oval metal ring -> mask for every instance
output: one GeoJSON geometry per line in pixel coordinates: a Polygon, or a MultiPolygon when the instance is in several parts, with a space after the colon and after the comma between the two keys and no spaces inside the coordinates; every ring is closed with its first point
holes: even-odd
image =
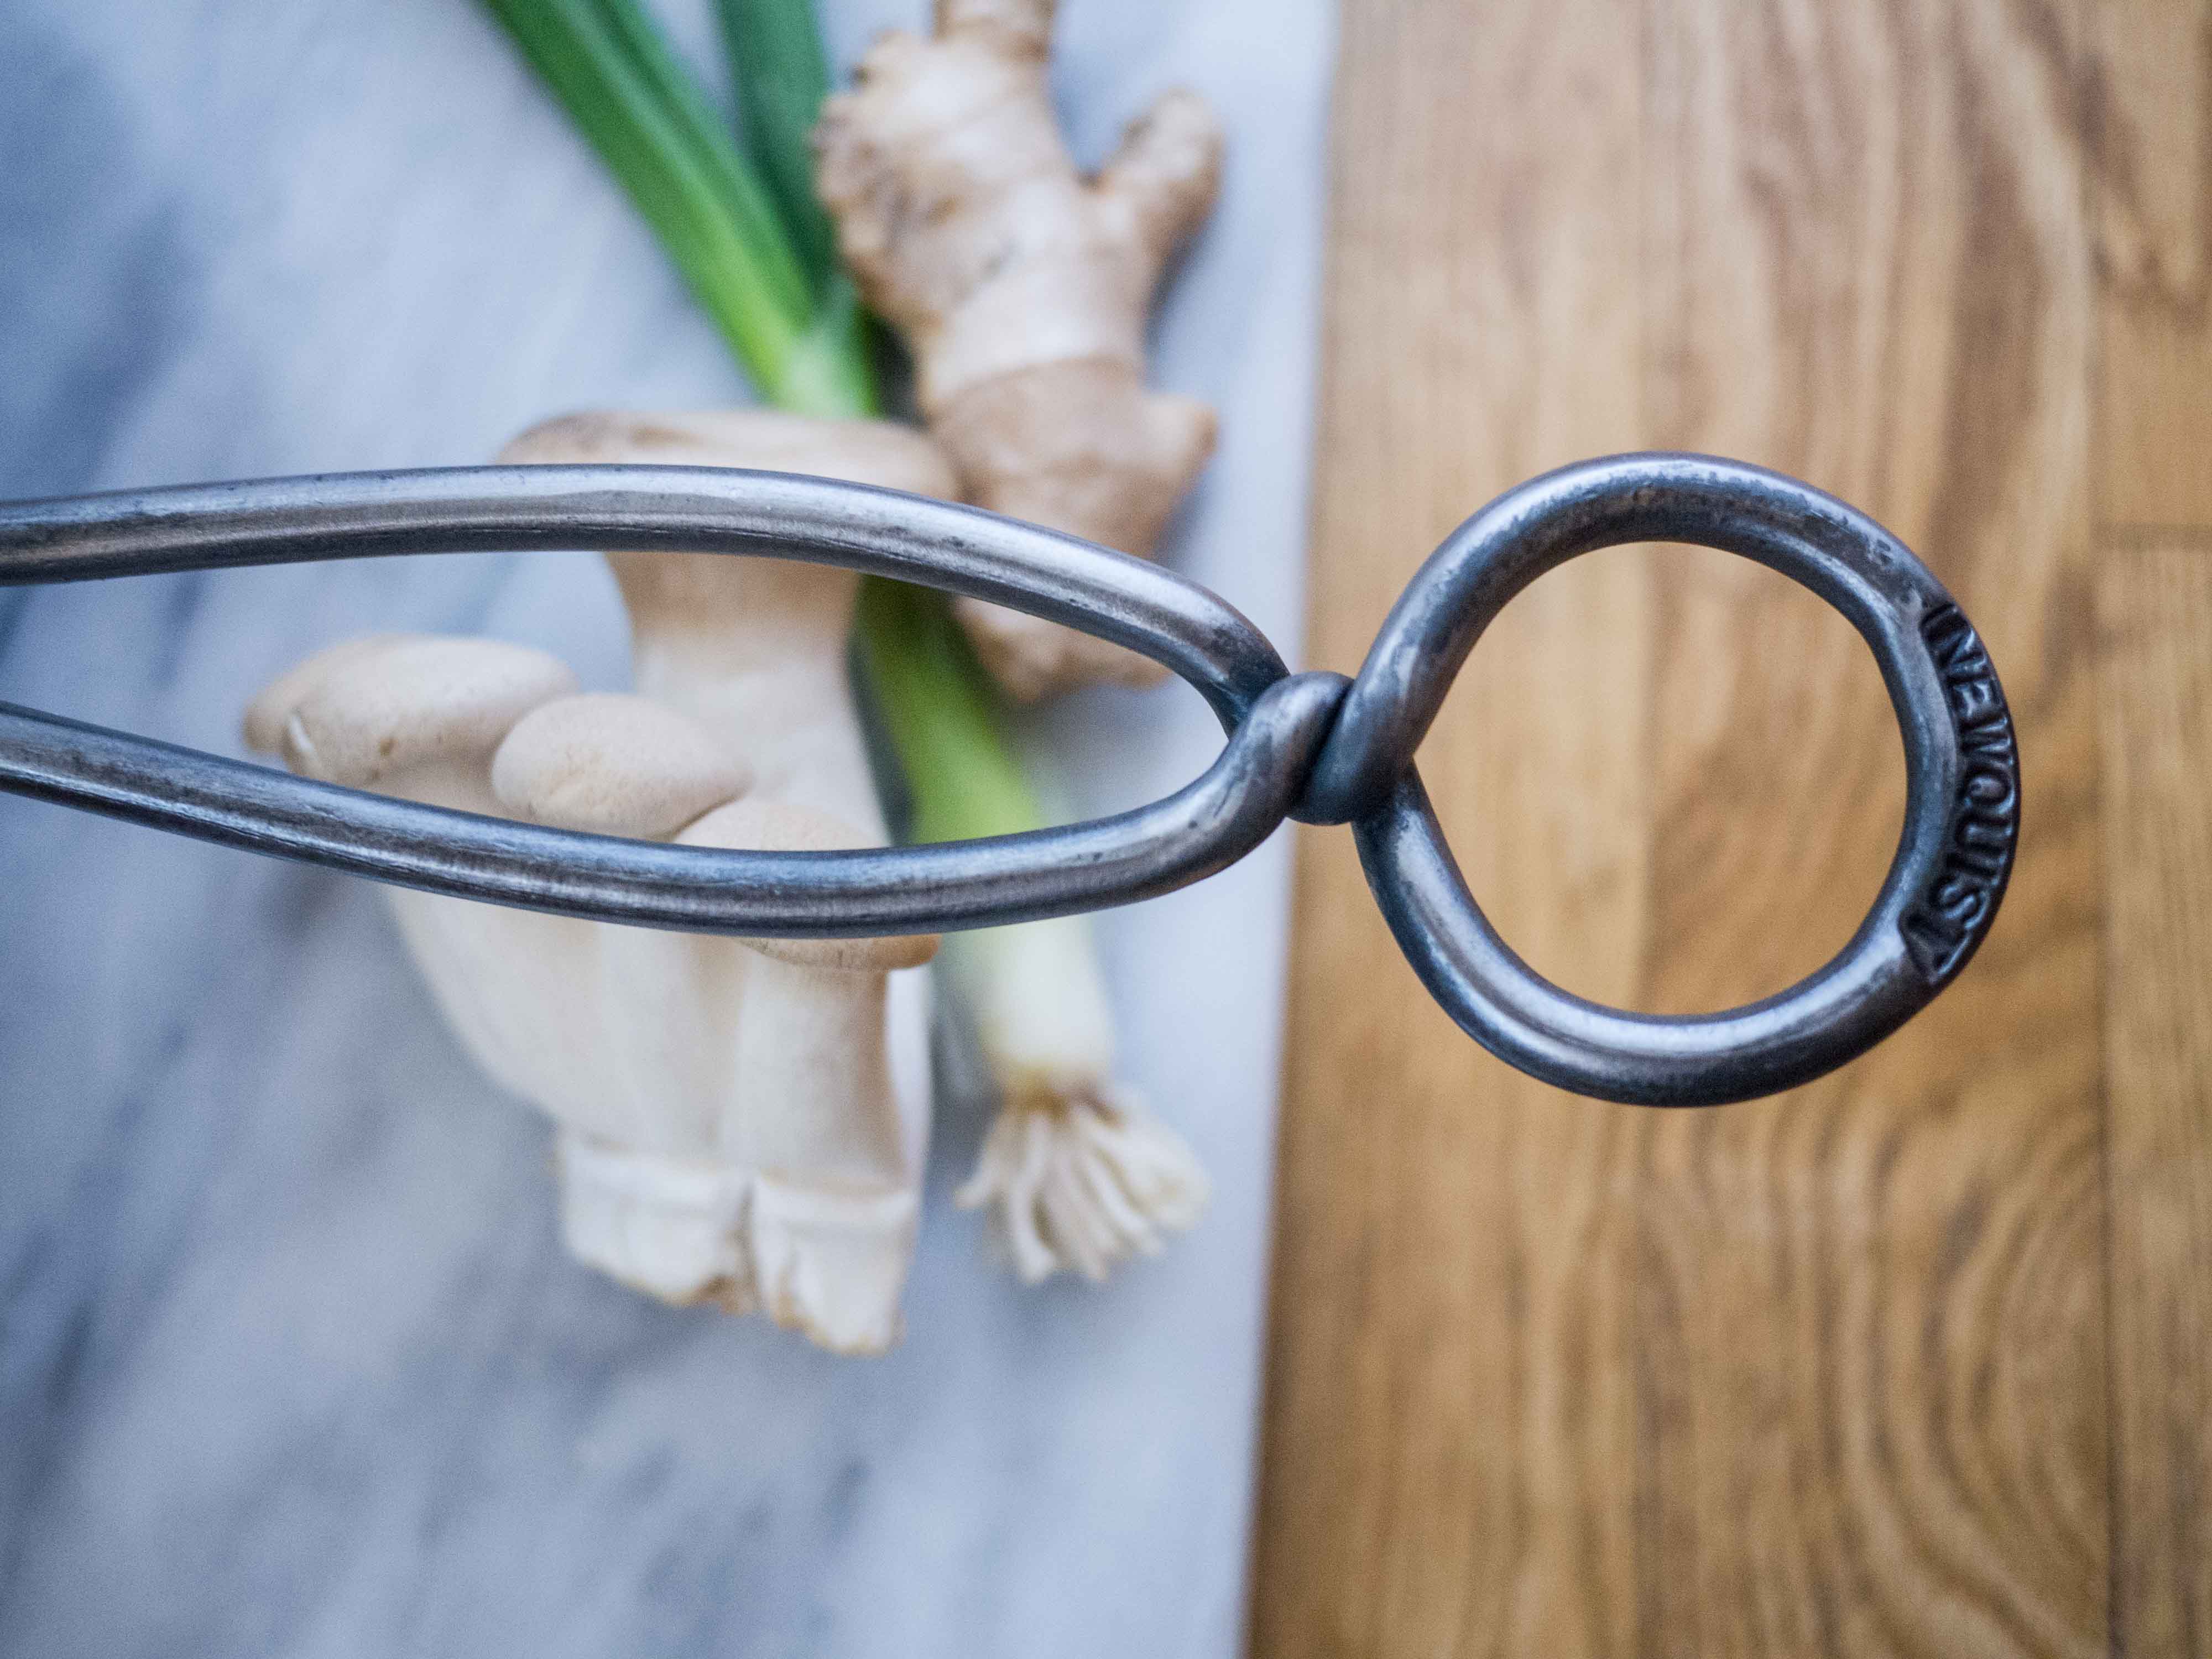
{"type": "Polygon", "coordinates": [[[1232,864],[1273,831],[1297,789],[1344,687],[1340,677],[1287,674],[1265,636],[1224,601],[1164,569],[1048,531],[956,505],[829,480],[716,469],[543,466],[355,474],[184,487],[0,507],[0,586],[393,554],[613,546],[803,559],[996,600],[1128,646],[1170,667],[1208,699],[1231,739],[1206,774],[1172,796],[1133,811],[1060,829],[941,845],[845,852],[744,852],[627,841],[474,816],[344,788],[24,708],[0,704],[0,788],[219,842],[439,892],[610,921],[758,936],[863,936],[987,926],[1090,909],[1170,891],[1232,864]]]}
{"type": "Polygon", "coordinates": [[[1431,993],[1478,1042],[1517,1067],[1579,1094],[1655,1106],[1721,1103],[1794,1087],[1851,1060],[1894,1030],[1956,976],[1989,931],[2012,870],[2021,811],[2018,757],[2007,703],[1989,655],[1956,603],[1906,547],[1865,515],[1803,483],[1747,465],[1695,455],[1618,456],[1565,469],[1511,491],[1463,525],[1433,553],[1391,614],[1346,702],[1304,805],[1307,814],[1349,807],[1368,880],[1401,947],[1431,993]],[[1723,1012],[1691,1018],[1638,1015],[1576,998],[1534,973],[1500,939],[1468,893],[1410,760],[1469,649],[1506,602],[1540,575],[1580,553],[1649,539],[1704,544],[1751,558],[1802,583],[1843,612],[1874,650],[1900,726],[1909,768],[1905,823],[1897,854],[1869,915],[1835,959],[1778,995],[1723,1012]]]}

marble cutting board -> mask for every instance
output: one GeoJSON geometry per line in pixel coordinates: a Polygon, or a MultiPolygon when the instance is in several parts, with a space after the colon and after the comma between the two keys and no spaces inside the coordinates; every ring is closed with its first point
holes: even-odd
{"type": "MultiPolygon", "coordinates": [[[[1131,1078],[1202,1152],[1218,1190],[1198,1231],[1109,1286],[1018,1287],[948,1199],[981,1138],[982,1112],[943,1094],[904,1343],[881,1362],[838,1361],[763,1323],[658,1307],[569,1263],[556,1242],[545,1124],[478,1077],[442,1028],[366,884],[0,798],[0,1654],[1228,1656],[1239,1642],[1261,1335],[1286,890],[1285,838],[1202,887],[1100,919],[1131,1078]]],[[[583,405],[697,407],[740,398],[740,382],[643,229],[477,9],[465,1],[15,1],[0,19],[0,497],[307,471],[478,461],[532,419],[583,405]]],[[[1073,0],[1061,25],[1056,90],[1080,153],[1093,158],[1158,88],[1193,83],[1223,112],[1231,149],[1223,202],[1159,319],[1158,378],[1220,409],[1223,448],[1169,542],[1170,560],[1233,599],[1295,660],[1331,20],[1323,0],[1073,0]]],[[[331,640],[378,628],[486,631],[556,648],[606,687],[626,672],[611,589],[587,556],[392,561],[0,593],[0,697],[234,754],[241,703],[272,672],[331,640]]],[[[1040,723],[1075,811],[1133,805],[1195,776],[1220,739],[1194,694],[1078,698],[1040,723]]],[[[920,0],[822,0],[836,52],[848,63],[876,27],[919,21],[920,0]]],[[[704,9],[669,6],[680,35],[708,62],[704,9]]]]}

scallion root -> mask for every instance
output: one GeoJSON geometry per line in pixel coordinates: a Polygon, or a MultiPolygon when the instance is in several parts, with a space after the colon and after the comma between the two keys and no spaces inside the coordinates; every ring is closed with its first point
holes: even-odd
{"type": "Polygon", "coordinates": [[[1210,1182],[1191,1147],[1170,1127],[1150,1115],[1129,1091],[1116,1089],[1111,1096],[1010,1102],[1001,1109],[988,1133],[975,1171],[955,1195],[961,1208],[986,1209],[994,1232],[1023,1282],[1035,1285],[1058,1271],[1075,1272],[1097,1283],[1125,1261],[1158,1254],[1167,1236],[1194,1224],[1210,1195],[1210,1182]]]}

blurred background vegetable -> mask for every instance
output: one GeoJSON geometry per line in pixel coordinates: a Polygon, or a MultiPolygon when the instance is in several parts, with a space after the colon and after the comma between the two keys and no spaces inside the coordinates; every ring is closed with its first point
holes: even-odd
{"type": "MultiPolygon", "coordinates": [[[[829,89],[826,60],[809,0],[720,0],[718,14],[739,113],[734,131],[637,0],[484,0],[645,216],[764,401],[799,413],[851,416],[883,411],[878,356],[883,346],[837,258],[837,234],[814,188],[813,131],[829,89]]],[[[987,1208],[1018,1273],[1031,1282],[1065,1268],[1101,1279],[1117,1261],[1158,1249],[1164,1233],[1192,1223],[1205,1203],[1206,1178],[1187,1146],[1113,1079],[1113,1024],[1087,922],[1069,918],[954,938],[945,957],[1000,1104],[975,1177],[961,1190],[962,1203],[987,1208]]],[[[904,780],[909,837],[928,841],[1013,833],[1043,826],[1044,813],[1013,748],[1000,696],[942,595],[871,580],[860,603],[857,662],[904,780]]],[[[1105,327],[1131,345],[1107,370],[1125,408],[1164,410],[1183,428],[1165,505],[1151,511],[1146,545],[1211,444],[1211,413],[1142,391],[1134,361],[1149,275],[1105,327]]],[[[1048,8],[1009,9],[982,25],[985,48],[1014,44],[1013,72],[1031,77],[1041,101],[1048,8]]],[[[1143,222],[1152,271],[1212,197],[1210,161],[1199,194],[1185,178],[1176,223],[1143,222]]],[[[973,40],[942,59],[938,86],[950,90],[974,67],[973,40]]],[[[1194,126],[1184,94],[1178,141],[1187,152],[1194,126]]],[[[1039,103],[1059,165],[1074,174],[1039,103]]]]}

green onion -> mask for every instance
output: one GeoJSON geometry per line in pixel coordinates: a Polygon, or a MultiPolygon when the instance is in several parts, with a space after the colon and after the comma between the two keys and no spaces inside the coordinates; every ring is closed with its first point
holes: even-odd
{"type": "Polygon", "coordinates": [[[827,63],[811,5],[805,0],[719,0],[718,12],[735,88],[740,88],[740,128],[749,155],[780,212],[796,256],[817,295],[844,276],[830,221],[814,190],[811,135],[830,84],[827,63]]]}
{"type": "Polygon", "coordinates": [[[632,0],[485,0],[639,207],[764,396],[780,403],[813,322],[805,282],[764,196],[716,128],[696,88],[632,0]]]}

